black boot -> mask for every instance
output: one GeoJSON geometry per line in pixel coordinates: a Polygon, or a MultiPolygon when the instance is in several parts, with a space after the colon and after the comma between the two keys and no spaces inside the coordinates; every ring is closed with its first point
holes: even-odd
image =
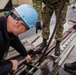
{"type": "Polygon", "coordinates": [[[39,22],[37,22],[35,26],[36,30],[36,35],[38,32],[38,30],[41,30],[41,23],[39,22]]]}
{"type": "Polygon", "coordinates": [[[64,70],[70,72],[76,71],[76,62],[72,62],[74,63],[65,63],[64,66],[64,70]]]}
{"type": "Polygon", "coordinates": [[[60,41],[56,41],[55,51],[55,55],[58,56],[60,55],[60,41]]]}
{"type": "Polygon", "coordinates": [[[41,53],[42,50],[46,47],[47,43],[47,39],[44,39],[43,37],[43,41],[42,44],[37,48],[38,49],[34,52],[38,54],[41,53]]]}

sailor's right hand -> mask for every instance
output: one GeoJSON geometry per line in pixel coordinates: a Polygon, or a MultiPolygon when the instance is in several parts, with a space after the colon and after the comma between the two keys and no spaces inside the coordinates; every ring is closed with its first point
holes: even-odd
{"type": "Polygon", "coordinates": [[[28,64],[31,60],[31,56],[29,55],[28,54],[25,58],[28,64]]]}

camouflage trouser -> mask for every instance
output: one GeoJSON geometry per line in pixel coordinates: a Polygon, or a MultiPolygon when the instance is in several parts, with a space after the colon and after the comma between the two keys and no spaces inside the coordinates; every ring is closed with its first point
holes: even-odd
{"type": "Polygon", "coordinates": [[[37,11],[39,16],[38,17],[38,21],[40,21],[41,12],[42,4],[42,0],[31,0],[33,1],[33,5],[34,7],[37,11]]]}
{"type": "MultiPolygon", "coordinates": [[[[59,2],[58,4],[56,4],[50,7],[45,6],[42,10],[41,12],[42,16],[41,18],[43,23],[42,32],[42,34],[43,38],[48,39],[49,38],[50,30],[49,26],[50,24],[50,20],[54,11],[55,11],[56,19],[57,21],[57,16],[59,12],[60,4],[59,2]]],[[[63,5],[65,5],[61,13],[61,15],[59,23],[59,27],[58,27],[56,32],[55,39],[61,41],[63,36],[63,26],[66,21],[66,19],[67,7],[68,3],[66,1],[65,4],[63,5]]]]}

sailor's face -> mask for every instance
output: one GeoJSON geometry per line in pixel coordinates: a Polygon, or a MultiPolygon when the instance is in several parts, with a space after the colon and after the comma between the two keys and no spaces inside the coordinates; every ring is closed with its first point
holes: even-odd
{"type": "Polygon", "coordinates": [[[27,28],[25,24],[20,18],[17,13],[14,12],[13,16],[12,14],[11,16],[13,20],[14,30],[13,28],[13,33],[16,35],[18,35],[28,30],[27,29],[27,28]]]}
{"type": "Polygon", "coordinates": [[[18,21],[14,24],[17,26],[15,31],[17,32],[14,32],[18,35],[25,32],[27,29],[23,24],[23,22],[22,21],[18,21]]]}

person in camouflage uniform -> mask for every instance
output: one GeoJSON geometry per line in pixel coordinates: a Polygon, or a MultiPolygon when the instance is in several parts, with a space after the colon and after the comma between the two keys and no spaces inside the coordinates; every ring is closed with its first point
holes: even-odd
{"type": "Polygon", "coordinates": [[[34,7],[37,11],[39,15],[38,17],[38,21],[40,21],[41,10],[42,6],[42,0],[31,0],[33,1],[33,5],[34,7]]]}
{"type": "Polygon", "coordinates": [[[38,21],[35,26],[36,28],[36,32],[37,34],[38,30],[41,30],[41,12],[42,4],[42,0],[31,0],[33,1],[33,5],[36,10],[37,10],[38,14],[38,21]]]}
{"type": "MultiPolygon", "coordinates": [[[[43,0],[43,2],[45,5],[42,10],[41,13],[42,17],[41,18],[43,23],[42,28],[42,32],[43,42],[39,48],[38,48],[37,52],[41,52],[41,49],[42,51],[45,46],[46,46],[48,38],[49,38],[50,30],[50,26],[49,28],[50,22],[50,18],[51,18],[54,11],[55,11],[56,19],[57,21],[57,17],[59,12],[61,0],[43,0]]],[[[66,16],[67,10],[68,0],[63,0],[65,1],[63,9],[61,13],[61,15],[59,23],[59,27],[57,29],[55,37],[56,41],[55,51],[55,55],[58,56],[60,55],[60,45],[59,45],[62,40],[63,34],[63,26],[66,21],[66,16]]]]}

